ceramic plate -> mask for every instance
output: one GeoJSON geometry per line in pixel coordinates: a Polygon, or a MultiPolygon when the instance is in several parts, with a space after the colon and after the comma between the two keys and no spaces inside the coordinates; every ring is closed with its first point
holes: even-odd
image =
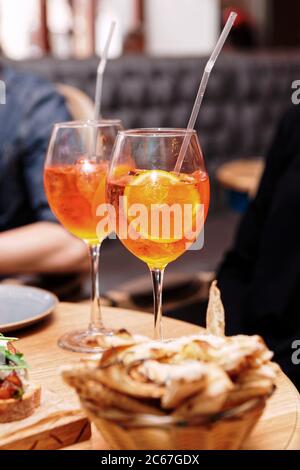
{"type": "Polygon", "coordinates": [[[33,287],[13,285],[7,285],[0,285],[0,332],[2,333],[22,328],[35,323],[50,315],[53,310],[56,306],[58,302],[57,297],[51,293],[45,290],[33,287]]]}

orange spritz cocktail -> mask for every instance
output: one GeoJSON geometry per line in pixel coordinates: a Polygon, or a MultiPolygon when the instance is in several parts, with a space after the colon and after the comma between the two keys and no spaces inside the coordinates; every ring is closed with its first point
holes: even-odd
{"type": "Polygon", "coordinates": [[[163,269],[170,262],[181,256],[196,239],[202,229],[208,210],[210,192],[208,174],[200,169],[190,174],[169,172],[161,170],[133,170],[129,174],[118,177],[114,173],[110,180],[108,186],[108,199],[113,205],[118,216],[116,221],[117,233],[123,244],[136,256],[145,262],[152,269],[163,269]]]}
{"type": "Polygon", "coordinates": [[[116,215],[116,229],[118,236],[127,249],[147,264],[150,270],[153,287],[154,311],[154,337],[162,340],[162,287],[164,271],[167,265],[179,257],[187,250],[201,248],[203,238],[198,237],[203,228],[209,205],[209,180],[206,170],[199,140],[195,131],[191,129],[159,128],[150,128],[146,129],[133,129],[119,132],[115,144],[107,183],[107,200],[114,207],[116,215]],[[175,171],[180,153],[184,148],[184,157],[179,169],[175,171]]]}
{"type": "Polygon", "coordinates": [[[102,241],[101,237],[105,238],[108,233],[102,234],[97,231],[97,226],[100,219],[96,214],[100,204],[105,204],[106,192],[106,181],[108,169],[108,162],[94,162],[90,160],[82,158],[72,165],[62,165],[46,166],[44,175],[45,187],[47,196],[51,209],[63,226],[74,235],[92,245],[97,244],[102,241]]]}
{"type": "Polygon", "coordinates": [[[91,279],[91,312],[89,325],[85,329],[66,332],[58,341],[59,346],[68,350],[84,353],[93,353],[102,351],[105,346],[103,339],[108,335],[114,334],[114,329],[104,327],[101,313],[99,264],[101,243],[110,233],[110,223],[104,226],[103,221],[106,217],[106,183],[111,156],[116,137],[122,126],[120,120],[109,120],[102,119],[95,121],[88,120],[80,121],[63,122],[54,125],[48,148],[44,169],[44,182],[46,195],[51,209],[64,228],[80,239],[84,241],[87,246],[90,257],[91,279]]]}

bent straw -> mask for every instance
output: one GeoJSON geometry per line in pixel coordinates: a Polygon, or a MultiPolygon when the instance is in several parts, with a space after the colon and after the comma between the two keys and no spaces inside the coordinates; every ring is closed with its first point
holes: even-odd
{"type": "MultiPolygon", "coordinates": [[[[194,104],[190,118],[188,123],[187,130],[191,130],[194,129],[195,124],[203,98],[209,78],[212,69],[224,44],[231,29],[237,16],[236,12],[231,12],[215,47],[205,67],[196,98],[194,104]]],[[[187,133],[184,138],[174,170],[176,173],[180,173],[181,168],[190,140],[190,135],[191,134],[187,133]]]]}
{"type": "Polygon", "coordinates": [[[101,118],[101,105],[102,97],[103,77],[106,66],[109,49],[113,35],[116,24],[116,21],[112,20],[109,32],[104,48],[103,52],[97,71],[97,79],[95,97],[95,113],[94,117],[96,121],[101,118]]]}

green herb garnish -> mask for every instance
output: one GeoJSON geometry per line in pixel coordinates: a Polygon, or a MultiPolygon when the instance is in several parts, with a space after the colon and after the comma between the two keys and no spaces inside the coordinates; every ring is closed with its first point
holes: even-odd
{"type": "Polygon", "coordinates": [[[8,370],[23,369],[27,369],[28,365],[27,364],[23,358],[23,354],[18,352],[17,353],[13,353],[8,350],[2,346],[0,346],[0,370],[8,370]]]}

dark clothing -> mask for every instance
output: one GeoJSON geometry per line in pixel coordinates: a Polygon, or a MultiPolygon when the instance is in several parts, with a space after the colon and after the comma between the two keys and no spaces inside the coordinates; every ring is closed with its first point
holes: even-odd
{"type": "Polygon", "coordinates": [[[49,208],[44,192],[43,177],[43,166],[52,127],[55,122],[70,120],[70,116],[66,108],[64,100],[50,83],[42,79],[26,73],[18,72],[6,66],[0,66],[0,78],[6,83],[6,104],[0,104],[0,232],[4,231],[39,221],[54,221],[55,219],[49,208]]]}
{"type": "Polygon", "coordinates": [[[257,333],[262,335],[275,353],[275,358],[281,365],[300,390],[300,365],[292,364],[292,344],[294,340],[300,340],[300,169],[300,107],[294,106],[282,119],[267,158],[265,171],[256,198],[250,205],[240,225],[233,248],[227,255],[218,273],[218,280],[226,313],[228,334],[245,333],[257,333]]]}

